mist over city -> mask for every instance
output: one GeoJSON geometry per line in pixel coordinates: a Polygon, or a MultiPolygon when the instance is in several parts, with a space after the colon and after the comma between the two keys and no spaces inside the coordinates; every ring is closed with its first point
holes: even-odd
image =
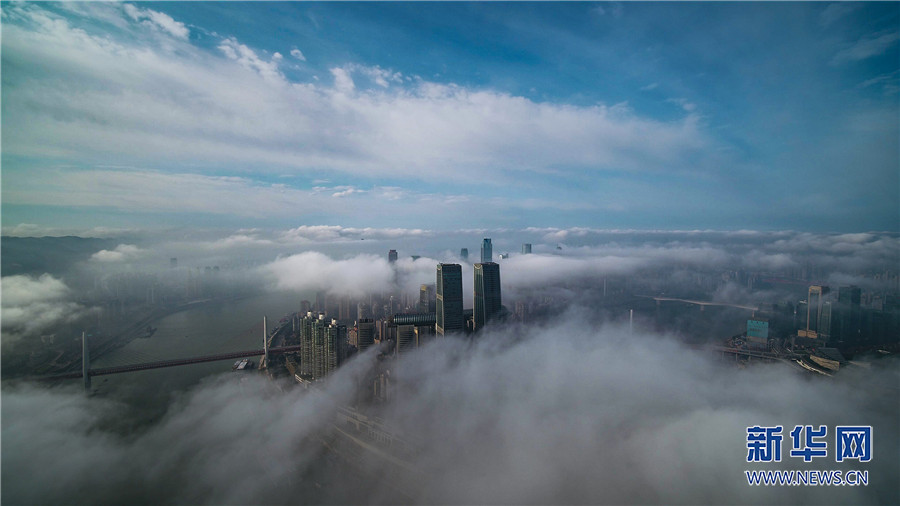
{"type": "Polygon", "coordinates": [[[900,5],[893,3],[310,3],[2,2],[2,161],[0,263],[0,501],[19,504],[898,504],[900,456],[900,5]]]}

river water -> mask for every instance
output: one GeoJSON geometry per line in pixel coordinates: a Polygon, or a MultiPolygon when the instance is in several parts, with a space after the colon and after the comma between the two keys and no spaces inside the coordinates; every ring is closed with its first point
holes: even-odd
{"type": "MultiPolygon", "coordinates": [[[[149,338],[136,338],[124,346],[92,360],[91,366],[95,368],[262,348],[263,333],[262,326],[263,315],[267,316],[270,331],[284,315],[299,310],[301,299],[307,298],[295,293],[275,293],[255,296],[235,301],[209,303],[163,317],[151,323],[158,330],[149,338]]],[[[235,372],[231,370],[234,360],[221,361],[94,377],[92,383],[94,395],[111,399],[126,405],[126,415],[114,424],[127,431],[152,423],[162,417],[174,400],[210,376],[221,374],[254,374],[255,370],[248,372],[235,372]]],[[[253,359],[257,366],[259,359],[253,359]]]]}

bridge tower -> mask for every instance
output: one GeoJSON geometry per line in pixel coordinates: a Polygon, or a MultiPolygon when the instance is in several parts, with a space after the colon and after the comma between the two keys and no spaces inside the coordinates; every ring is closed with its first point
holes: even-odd
{"type": "Polygon", "coordinates": [[[91,389],[90,364],[89,349],[87,334],[83,331],[82,339],[83,349],[83,357],[82,372],[85,392],[89,393],[91,389]]]}
{"type": "Polygon", "coordinates": [[[267,319],[264,314],[263,324],[264,358],[264,362],[268,368],[269,360],[268,342],[267,327],[267,319]]]}

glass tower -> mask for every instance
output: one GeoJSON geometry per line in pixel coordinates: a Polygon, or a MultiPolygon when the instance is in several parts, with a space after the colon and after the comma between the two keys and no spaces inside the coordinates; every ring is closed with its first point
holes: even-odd
{"type": "Polygon", "coordinates": [[[448,264],[442,263],[437,265],[436,282],[436,332],[440,335],[455,332],[460,332],[464,331],[463,306],[462,279],[461,268],[460,264],[448,264]]]}
{"type": "Polygon", "coordinates": [[[499,264],[491,262],[485,263],[477,263],[474,267],[474,318],[476,332],[500,312],[501,306],[501,293],[499,264]]]}
{"type": "Polygon", "coordinates": [[[492,246],[490,238],[484,238],[483,243],[481,247],[481,262],[484,263],[492,262],[492,246]]]}

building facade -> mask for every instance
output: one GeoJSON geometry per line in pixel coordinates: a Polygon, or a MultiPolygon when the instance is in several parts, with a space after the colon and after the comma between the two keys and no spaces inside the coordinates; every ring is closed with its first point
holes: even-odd
{"type": "Polygon", "coordinates": [[[477,332],[491,320],[498,315],[501,309],[501,292],[499,264],[492,262],[474,264],[474,327],[477,332]]]}
{"type": "Polygon", "coordinates": [[[492,262],[492,243],[490,238],[484,238],[481,248],[481,262],[483,263],[492,262]]]}
{"type": "Polygon", "coordinates": [[[464,331],[463,308],[463,299],[461,265],[457,264],[448,264],[442,263],[437,265],[436,286],[436,334],[443,335],[453,332],[460,332],[464,331]]]}

